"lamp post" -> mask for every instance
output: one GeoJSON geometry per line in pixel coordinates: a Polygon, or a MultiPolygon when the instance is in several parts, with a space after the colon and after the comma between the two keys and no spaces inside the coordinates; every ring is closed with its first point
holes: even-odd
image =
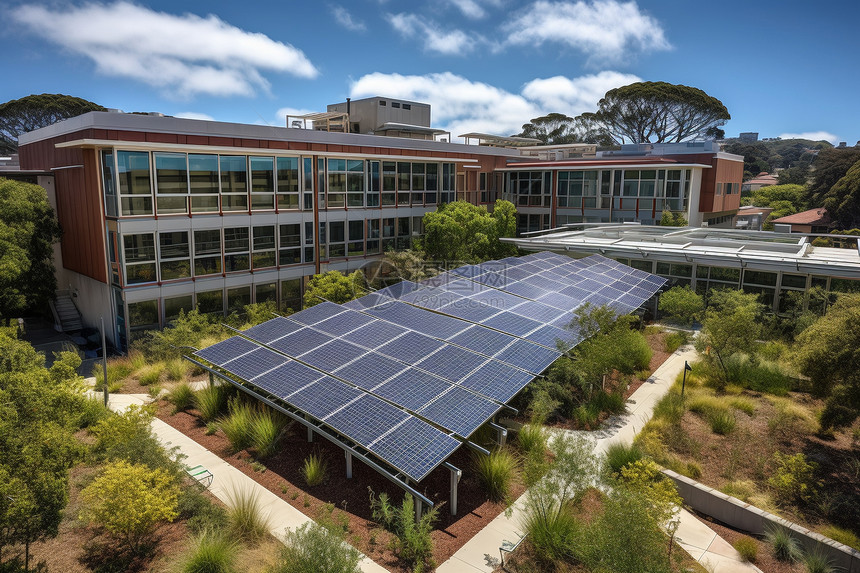
{"type": "Polygon", "coordinates": [[[104,405],[107,409],[108,405],[109,394],[108,387],[108,371],[107,367],[106,344],[104,324],[103,316],[100,318],[100,328],[102,352],[103,358],[103,380],[104,384],[103,388],[104,400],[104,405]]]}
{"type": "Polygon", "coordinates": [[[687,373],[687,371],[691,371],[692,369],[691,367],[685,359],[684,371],[683,373],[682,384],[682,388],[681,397],[683,398],[684,396],[685,384],[687,373]]]}

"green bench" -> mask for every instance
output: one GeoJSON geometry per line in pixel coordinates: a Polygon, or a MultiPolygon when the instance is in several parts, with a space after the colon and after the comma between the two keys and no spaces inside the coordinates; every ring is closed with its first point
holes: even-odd
{"type": "Polygon", "coordinates": [[[193,467],[186,467],[186,473],[195,480],[203,485],[207,488],[210,486],[214,478],[212,473],[202,465],[198,465],[193,467]]]}

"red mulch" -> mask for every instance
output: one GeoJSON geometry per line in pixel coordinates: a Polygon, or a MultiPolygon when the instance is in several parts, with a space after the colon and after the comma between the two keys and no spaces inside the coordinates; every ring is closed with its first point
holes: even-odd
{"type": "MultiPolygon", "coordinates": [[[[316,435],[313,443],[308,443],[306,428],[295,424],[282,443],[280,453],[262,462],[267,469],[263,472],[255,472],[252,466],[254,460],[248,452],[232,453],[228,440],[220,431],[213,435],[205,435],[206,426],[192,413],[169,414],[173,407],[162,402],[158,412],[158,417],[211,451],[313,519],[318,519],[328,502],[336,506],[332,516],[337,520],[344,513],[349,519],[347,541],[381,565],[393,571],[408,571],[390,549],[390,535],[373,522],[369,502],[369,489],[377,494],[385,492],[398,504],[403,498],[403,491],[358,460],[353,460],[353,479],[346,480],[344,452],[341,448],[316,435]],[[312,488],[306,485],[300,472],[304,458],[313,453],[320,453],[328,462],[328,481],[312,488]]],[[[505,509],[504,504],[489,502],[471,467],[471,452],[466,448],[461,448],[447,461],[464,471],[458,487],[458,516],[450,516],[449,500],[450,472],[442,467],[435,470],[419,486],[421,492],[439,505],[443,502],[433,536],[435,562],[440,565],[505,509]]],[[[512,492],[514,500],[523,493],[524,487],[518,483],[512,492]]]]}

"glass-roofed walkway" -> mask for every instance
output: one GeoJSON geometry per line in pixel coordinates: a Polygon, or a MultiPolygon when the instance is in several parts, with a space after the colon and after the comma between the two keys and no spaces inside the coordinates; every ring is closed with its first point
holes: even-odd
{"type": "Polygon", "coordinates": [[[623,315],[638,308],[661,288],[666,280],[598,255],[576,260],[561,254],[543,252],[461,267],[418,283],[405,281],[342,305],[325,302],[289,316],[277,317],[193,354],[192,361],[283,412],[346,450],[348,473],[353,454],[427,504],[433,504],[413,488],[464,444],[483,451],[468,438],[508,405],[509,401],[562,354],[559,348],[571,348],[580,341],[578,333],[568,328],[574,310],[587,303],[610,306],[623,315]]]}

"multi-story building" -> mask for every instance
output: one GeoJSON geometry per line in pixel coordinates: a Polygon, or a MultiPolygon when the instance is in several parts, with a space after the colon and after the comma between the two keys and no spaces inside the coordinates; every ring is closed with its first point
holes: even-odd
{"type": "Polygon", "coordinates": [[[405,248],[420,234],[423,214],[457,198],[489,206],[502,196],[518,205],[521,231],[541,230],[579,220],[658,222],[663,210],[682,211],[692,224],[728,222],[738,206],[743,158],[721,153],[714,143],[622,147],[618,152],[597,152],[592,148],[524,150],[503,146],[505,138],[493,138],[494,145],[467,145],[435,140],[443,132],[429,128],[429,107],[389,98],[372,98],[331,106],[330,114],[351,113],[346,123],[374,135],[191,120],[153,115],[93,112],[20,136],[19,143],[21,169],[54,174],[45,184],[64,232],[56,263],[59,288],[70,291],[86,325],[96,325],[103,316],[112,342],[123,349],[138,330],[163,326],[182,310],[198,306],[203,312],[224,313],[252,302],[275,300],[281,308],[299,308],[305,279],[324,270],[358,270],[389,248],[405,248]],[[390,115],[394,103],[411,106],[403,117],[390,115]]]}

